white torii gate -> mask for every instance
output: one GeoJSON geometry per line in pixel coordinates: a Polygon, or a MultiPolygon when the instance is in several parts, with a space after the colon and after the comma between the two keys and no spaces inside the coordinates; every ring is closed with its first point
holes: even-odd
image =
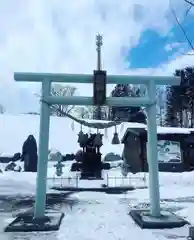
{"type": "MultiPolygon", "coordinates": [[[[40,123],[39,145],[38,166],[37,177],[36,196],[34,216],[35,219],[40,219],[44,217],[45,211],[47,178],[48,156],[49,137],[50,115],[50,110],[49,105],[57,104],[64,105],[93,105],[93,97],[83,97],[75,96],[67,97],[51,96],[51,82],[62,82],[92,84],[93,82],[93,74],[72,74],[38,73],[14,73],[14,80],[20,82],[41,82],[42,86],[41,102],[40,123]]],[[[160,216],[160,201],[159,186],[158,167],[157,144],[156,108],[156,85],[179,85],[181,80],[180,78],[172,76],[139,76],[117,75],[107,75],[107,84],[144,84],[147,88],[147,96],[134,98],[130,97],[107,97],[105,105],[112,106],[145,106],[147,111],[147,118],[148,124],[147,128],[148,138],[147,156],[149,167],[149,183],[151,210],[151,215],[156,217],[160,216]]],[[[99,34],[97,37],[97,48],[98,56],[97,67],[99,71],[101,67],[100,56],[100,48],[102,45],[102,39],[99,34]]]]}
{"type": "MultiPolygon", "coordinates": [[[[14,73],[14,77],[15,81],[26,82],[41,82],[42,86],[40,122],[39,146],[38,165],[37,178],[36,197],[34,217],[37,218],[42,218],[45,212],[46,192],[47,173],[48,157],[49,135],[50,111],[49,105],[55,104],[72,105],[93,105],[93,97],[81,97],[77,96],[67,97],[61,97],[51,96],[51,82],[89,83],[93,83],[93,74],[65,74],[43,73],[14,73]]],[[[127,97],[107,97],[106,105],[111,106],[146,106],[147,112],[147,118],[148,124],[147,128],[148,136],[148,143],[147,156],[149,167],[149,177],[150,181],[149,186],[150,192],[151,214],[154,216],[160,216],[160,197],[159,190],[157,144],[156,108],[156,85],[180,85],[180,78],[172,76],[168,77],[164,76],[138,76],[116,75],[108,75],[107,80],[108,84],[145,84],[147,87],[147,96],[135,98],[127,97]]]]}

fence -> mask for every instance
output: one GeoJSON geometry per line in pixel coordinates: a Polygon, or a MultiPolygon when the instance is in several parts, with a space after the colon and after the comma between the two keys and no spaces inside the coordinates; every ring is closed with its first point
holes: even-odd
{"type": "Polygon", "coordinates": [[[104,178],[104,180],[90,180],[92,181],[86,180],[80,180],[80,176],[78,173],[76,176],[62,177],[64,176],[59,177],[47,178],[48,182],[50,182],[52,186],[59,187],[76,187],[74,188],[83,187],[89,187],[94,186],[96,187],[101,185],[102,184],[107,186],[108,187],[119,187],[124,186],[122,187],[136,186],[140,184],[146,184],[146,176],[144,175],[143,177],[131,175],[126,176],[128,177],[120,176],[110,176],[108,173],[104,178]]]}
{"type": "Polygon", "coordinates": [[[47,178],[47,180],[50,184],[51,183],[52,186],[59,187],[74,187],[78,188],[79,186],[79,175],[77,175],[73,177],[69,176],[70,177],[57,177],[53,176],[53,178],[47,178]]]}
{"type": "Polygon", "coordinates": [[[106,182],[105,184],[109,187],[127,186],[132,186],[136,185],[140,183],[142,184],[142,183],[146,184],[146,176],[144,175],[143,177],[137,176],[129,175],[125,177],[126,176],[110,176],[107,174],[106,178],[106,182]]]}

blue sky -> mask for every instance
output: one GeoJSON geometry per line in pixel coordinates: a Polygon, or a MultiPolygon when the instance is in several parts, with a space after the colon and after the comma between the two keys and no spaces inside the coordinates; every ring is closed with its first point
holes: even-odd
{"type": "MultiPolygon", "coordinates": [[[[96,67],[96,55],[95,37],[97,33],[103,33],[102,62],[102,67],[110,74],[149,75],[153,74],[158,75],[172,75],[175,69],[187,66],[194,61],[194,57],[179,54],[180,46],[182,51],[188,52],[190,50],[178,26],[176,26],[169,4],[169,0],[155,1],[157,0],[122,0],[122,4],[117,0],[94,0],[96,1],[84,0],[80,1],[74,0],[68,1],[68,4],[64,4],[64,1],[49,0],[18,0],[17,3],[10,0],[0,2],[0,30],[1,34],[0,45],[0,102],[5,108],[7,112],[13,113],[32,111],[39,108],[39,100],[34,93],[40,92],[40,85],[28,83],[16,83],[13,78],[13,72],[46,72],[69,73],[91,73],[96,67]],[[184,40],[184,44],[179,43],[184,40]]],[[[182,17],[189,6],[182,1],[171,0],[174,9],[175,9],[177,16],[182,17]]],[[[194,31],[192,31],[194,24],[193,16],[194,12],[190,11],[189,15],[185,20],[184,25],[190,38],[194,40],[194,31]]],[[[76,94],[82,96],[92,96],[92,86],[88,84],[76,84],[77,92],[76,94]]],[[[113,87],[109,85],[109,93],[113,87]]]]}
{"type": "MultiPolygon", "coordinates": [[[[130,63],[130,69],[141,68],[155,68],[173,59],[177,53],[178,49],[182,48],[180,52],[187,52],[192,49],[190,49],[179,26],[176,23],[173,28],[168,32],[167,36],[163,36],[159,35],[156,31],[151,30],[147,30],[142,33],[140,40],[138,45],[130,50],[128,55],[128,59],[130,63]],[[185,42],[183,43],[180,42],[185,42]]],[[[182,23],[188,35],[189,39],[194,39],[194,32],[193,28],[194,24],[194,20],[193,16],[188,16],[182,23]]]]}

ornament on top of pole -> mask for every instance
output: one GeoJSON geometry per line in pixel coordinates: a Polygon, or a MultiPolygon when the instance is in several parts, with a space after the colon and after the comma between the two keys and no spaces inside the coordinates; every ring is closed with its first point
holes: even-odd
{"type": "Polygon", "coordinates": [[[96,47],[97,53],[97,70],[101,70],[101,48],[103,44],[103,40],[102,35],[98,34],[96,36],[96,43],[97,49],[96,47]]]}
{"type": "Polygon", "coordinates": [[[93,104],[97,106],[100,106],[105,105],[106,101],[106,81],[107,83],[106,75],[106,71],[101,70],[101,48],[103,44],[102,37],[102,35],[101,34],[97,34],[96,37],[97,62],[97,70],[94,70],[93,74],[93,104]]]}

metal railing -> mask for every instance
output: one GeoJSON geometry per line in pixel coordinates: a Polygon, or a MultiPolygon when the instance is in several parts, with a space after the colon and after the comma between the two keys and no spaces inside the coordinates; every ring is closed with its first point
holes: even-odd
{"type": "Polygon", "coordinates": [[[54,187],[54,186],[57,187],[73,187],[78,188],[79,186],[79,175],[74,176],[72,177],[73,176],[65,177],[64,176],[58,177],[54,176],[51,178],[47,178],[47,182],[48,180],[49,182],[52,181],[51,185],[54,187]]]}
{"type": "Polygon", "coordinates": [[[145,175],[142,177],[137,176],[129,175],[125,177],[126,176],[109,176],[109,174],[107,174],[106,179],[106,185],[109,187],[127,186],[131,186],[136,185],[136,184],[141,182],[142,183],[146,184],[146,175],[145,175]]]}
{"type": "MultiPolygon", "coordinates": [[[[135,186],[139,184],[146,184],[146,176],[144,175],[143,177],[139,176],[128,175],[127,177],[121,176],[111,176],[108,174],[106,174],[103,180],[96,180],[99,182],[98,186],[103,184],[107,186],[105,187],[120,187],[135,186]]],[[[54,187],[72,187],[76,188],[80,187],[80,182],[83,187],[85,185],[83,181],[88,181],[86,180],[80,180],[80,176],[78,173],[76,176],[72,176],[66,177],[65,176],[57,177],[55,175],[51,178],[47,178],[47,179],[51,184],[54,187]]]]}

